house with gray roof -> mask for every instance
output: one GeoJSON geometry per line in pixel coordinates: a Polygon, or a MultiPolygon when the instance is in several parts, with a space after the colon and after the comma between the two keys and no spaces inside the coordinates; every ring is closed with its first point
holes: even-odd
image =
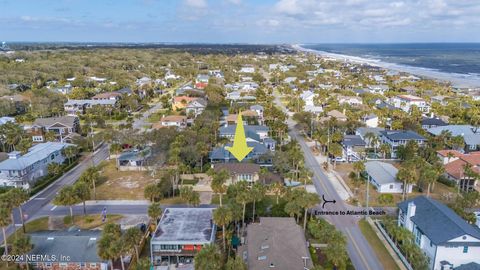
{"type": "MultiPolygon", "coordinates": [[[[365,171],[368,181],[376,188],[377,192],[382,193],[403,193],[404,186],[403,183],[397,180],[396,176],[399,170],[389,163],[377,161],[369,161],[365,163],[365,171]]],[[[411,193],[413,185],[408,184],[406,190],[407,193],[411,193]]]]}
{"type": "Polygon", "coordinates": [[[151,159],[152,154],[151,147],[146,147],[143,149],[135,149],[123,152],[119,154],[116,160],[117,162],[117,168],[121,171],[143,170],[147,170],[148,160],[151,159]]]}
{"type": "Polygon", "coordinates": [[[107,260],[101,259],[98,255],[97,244],[101,237],[101,230],[65,230],[63,231],[41,231],[30,233],[29,234],[33,248],[28,254],[33,255],[28,258],[34,259],[38,257],[39,261],[29,261],[29,263],[34,265],[36,269],[78,269],[101,270],[106,270],[109,264],[107,260]],[[47,260],[39,258],[49,258],[47,260]],[[52,256],[56,256],[54,259],[52,256]]]}
{"type": "Polygon", "coordinates": [[[44,142],[45,140],[44,136],[46,132],[53,132],[57,140],[61,142],[71,142],[72,136],[78,135],[79,130],[80,126],[79,117],[72,115],[68,115],[66,116],[55,117],[41,118],[37,118],[31,127],[30,133],[31,133],[33,142],[44,142]]]}
{"type": "Polygon", "coordinates": [[[206,245],[215,243],[216,227],[213,221],[213,208],[166,208],[151,239],[150,244],[151,260],[153,267],[168,266],[174,264],[192,265],[195,254],[201,250],[206,245]]]}
{"type": "Polygon", "coordinates": [[[429,269],[435,270],[446,269],[450,269],[474,262],[478,263],[480,259],[480,229],[474,226],[469,224],[444,204],[425,196],[420,196],[412,199],[404,201],[398,204],[399,210],[398,221],[398,225],[404,227],[413,234],[415,244],[420,247],[423,252],[429,259],[429,269]]]}
{"type": "Polygon", "coordinates": [[[381,143],[389,145],[391,149],[390,153],[392,158],[397,158],[397,150],[399,146],[404,146],[410,141],[417,142],[418,146],[422,146],[426,143],[426,138],[413,131],[409,130],[384,130],[380,132],[380,139],[381,143]]]}
{"type": "Polygon", "coordinates": [[[427,132],[433,135],[438,136],[443,132],[447,132],[451,134],[451,136],[462,136],[464,140],[465,144],[465,151],[467,152],[480,150],[480,130],[470,125],[447,125],[445,126],[440,126],[434,127],[427,129],[427,132]]]}
{"type": "Polygon", "coordinates": [[[296,223],[294,218],[288,217],[260,217],[260,222],[250,224],[247,228],[247,235],[245,244],[239,248],[238,256],[243,257],[247,264],[249,270],[280,269],[312,269],[313,265],[302,228],[296,223]]]}
{"type": "Polygon", "coordinates": [[[206,100],[202,98],[198,98],[191,101],[186,105],[186,114],[189,115],[193,115],[194,117],[195,118],[203,112],[207,106],[207,102],[206,100]]]}
{"type": "Polygon", "coordinates": [[[94,106],[101,106],[109,108],[111,108],[115,106],[117,102],[117,100],[113,100],[109,99],[105,100],[79,100],[69,99],[64,105],[64,109],[67,114],[77,115],[78,114],[84,114],[88,108],[90,108],[94,106]]]}
{"type": "Polygon", "coordinates": [[[27,153],[23,155],[19,151],[14,151],[8,154],[8,159],[0,162],[0,186],[8,186],[28,188],[40,178],[48,174],[48,165],[52,163],[62,164],[66,160],[62,150],[72,144],[53,142],[47,142],[38,144],[30,148],[27,153]]]}
{"type": "Polygon", "coordinates": [[[343,159],[347,162],[352,162],[356,161],[361,160],[361,153],[363,153],[365,149],[366,144],[364,140],[358,135],[345,135],[341,143],[343,150],[343,159]]]}

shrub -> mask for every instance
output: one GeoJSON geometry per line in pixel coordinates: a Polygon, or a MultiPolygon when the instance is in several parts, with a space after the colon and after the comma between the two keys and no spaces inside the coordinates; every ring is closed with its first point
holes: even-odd
{"type": "Polygon", "coordinates": [[[394,198],[392,194],[381,194],[378,198],[378,202],[383,205],[385,205],[392,204],[394,200],[394,198]]]}

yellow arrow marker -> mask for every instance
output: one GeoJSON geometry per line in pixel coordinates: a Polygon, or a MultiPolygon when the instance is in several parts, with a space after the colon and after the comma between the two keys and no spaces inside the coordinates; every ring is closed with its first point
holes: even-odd
{"type": "Polygon", "coordinates": [[[253,149],[253,147],[248,147],[245,134],[241,113],[239,113],[237,119],[236,129],[235,131],[234,142],[232,147],[226,147],[226,148],[240,163],[253,149]]]}

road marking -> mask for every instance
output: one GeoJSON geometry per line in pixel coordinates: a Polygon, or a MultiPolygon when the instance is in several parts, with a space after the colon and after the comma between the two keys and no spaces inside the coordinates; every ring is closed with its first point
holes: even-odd
{"type": "Polygon", "coordinates": [[[40,197],[36,197],[38,198],[34,198],[34,200],[44,200],[47,198],[40,197]]]}
{"type": "Polygon", "coordinates": [[[15,227],[22,227],[24,225],[20,224],[14,224],[15,227]]]}
{"type": "Polygon", "coordinates": [[[357,251],[363,263],[365,264],[366,268],[366,269],[370,269],[368,263],[367,263],[365,258],[362,253],[360,248],[358,246],[355,240],[350,232],[348,228],[345,229],[352,242],[352,243],[357,251]]]}
{"type": "Polygon", "coordinates": [[[54,211],[57,207],[56,205],[54,206],[50,209],[50,211],[54,211]]]}

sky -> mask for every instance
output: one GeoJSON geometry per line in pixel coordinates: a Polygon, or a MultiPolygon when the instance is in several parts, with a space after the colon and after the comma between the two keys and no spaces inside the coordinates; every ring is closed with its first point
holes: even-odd
{"type": "Polygon", "coordinates": [[[0,40],[11,41],[57,41],[86,42],[168,42],[199,43],[391,43],[416,42],[480,42],[480,0],[474,0],[255,0],[0,0],[0,40]]]}

